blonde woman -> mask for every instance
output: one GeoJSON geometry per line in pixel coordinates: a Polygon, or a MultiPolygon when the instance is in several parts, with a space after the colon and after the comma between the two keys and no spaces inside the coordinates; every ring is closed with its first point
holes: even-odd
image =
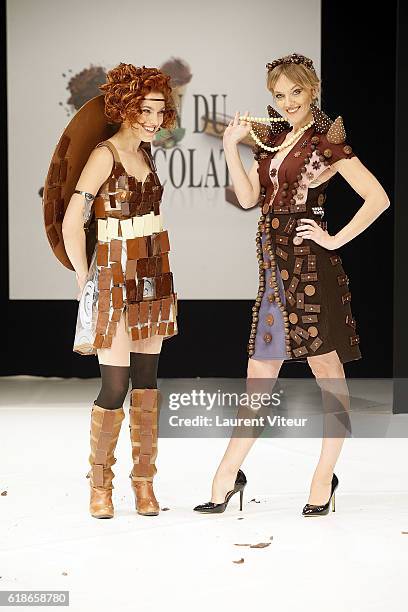
{"type": "MultiPolygon", "coordinates": [[[[363,232],[390,205],[387,195],[377,180],[356,156],[346,141],[342,118],[333,122],[316,106],[319,90],[319,81],[311,59],[295,53],[267,64],[267,86],[280,113],[268,106],[270,127],[237,112],[224,133],[224,150],[236,195],[243,209],[253,207],[259,202],[262,209],[257,236],[257,249],[259,265],[259,289],[253,310],[253,318],[248,348],[249,356],[247,374],[250,380],[262,378],[276,381],[283,361],[307,361],[322,391],[323,403],[327,405],[334,400],[347,416],[348,398],[343,363],[361,358],[356,323],[351,311],[349,281],[336,250],[363,232]],[[364,200],[361,207],[349,222],[336,235],[330,235],[323,218],[327,184],[338,172],[364,200]],[[244,168],[236,145],[251,132],[256,139],[255,160],[249,172],[244,168]]],[[[239,491],[241,495],[246,483],[246,478],[240,467],[256,438],[233,436],[213,479],[211,502],[194,507],[197,512],[208,513],[223,512],[233,494],[239,491]]],[[[334,469],[344,441],[344,434],[323,438],[321,452],[312,480],[308,502],[303,510],[304,517],[328,514],[331,499],[334,508],[334,495],[338,482],[334,469]]]]}

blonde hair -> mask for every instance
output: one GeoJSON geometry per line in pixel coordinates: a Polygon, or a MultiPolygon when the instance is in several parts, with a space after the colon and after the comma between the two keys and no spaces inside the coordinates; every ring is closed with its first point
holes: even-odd
{"type": "MultiPolygon", "coordinates": [[[[282,74],[292,81],[296,84],[312,91],[314,89],[316,90],[316,97],[320,88],[320,81],[314,70],[307,67],[302,64],[290,63],[283,63],[278,65],[273,69],[268,71],[267,78],[267,88],[274,96],[274,90],[278,80],[282,74]]],[[[319,100],[315,97],[311,100],[315,103],[319,100]]]]}

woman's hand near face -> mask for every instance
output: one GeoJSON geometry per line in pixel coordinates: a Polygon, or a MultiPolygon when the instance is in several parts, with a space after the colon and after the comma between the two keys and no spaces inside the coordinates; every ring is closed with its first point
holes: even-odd
{"type": "MultiPolygon", "coordinates": [[[[253,207],[258,202],[260,191],[260,184],[258,172],[258,161],[254,162],[248,174],[242,163],[237,145],[244,138],[250,133],[250,123],[244,120],[239,120],[239,112],[237,111],[233,120],[231,120],[224,133],[223,144],[225,156],[236,197],[241,206],[246,209],[253,207]]],[[[249,117],[249,112],[247,111],[244,116],[249,117]]]]}
{"type": "MultiPolygon", "coordinates": [[[[230,146],[236,145],[246,137],[250,132],[251,126],[250,122],[240,119],[239,120],[240,114],[237,110],[233,119],[229,123],[224,132],[223,138],[223,142],[224,148],[230,146]]],[[[249,117],[249,112],[247,111],[244,115],[244,117],[249,117]]]]}

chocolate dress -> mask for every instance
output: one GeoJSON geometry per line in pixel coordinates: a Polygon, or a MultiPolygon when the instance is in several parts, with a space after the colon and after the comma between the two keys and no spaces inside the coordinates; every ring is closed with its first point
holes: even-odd
{"type": "MultiPolygon", "coordinates": [[[[341,159],[348,159],[354,156],[351,147],[344,142],[345,134],[341,119],[333,123],[320,110],[318,119],[282,159],[277,159],[259,146],[255,148],[255,157],[259,163],[258,171],[261,187],[261,201],[262,213],[259,222],[256,242],[259,266],[259,290],[253,309],[252,323],[248,351],[250,358],[262,360],[277,359],[303,361],[310,356],[323,354],[336,350],[342,363],[361,358],[355,319],[352,315],[349,279],[343,268],[340,256],[333,250],[328,250],[310,239],[296,237],[295,227],[301,224],[300,218],[313,219],[326,230],[326,223],[322,221],[326,199],[325,191],[330,180],[319,181],[319,176],[332,164],[341,159]]],[[[278,134],[270,134],[268,144],[275,146],[281,144],[288,133],[289,127],[278,134]]]]}
{"type": "Polygon", "coordinates": [[[95,354],[97,349],[110,347],[123,311],[127,330],[132,340],[144,339],[157,335],[167,338],[177,334],[177,295],[174,291],[172,274],[170,270],[168,254],[170,250],[168,232],[163,229],[160,205],[163,189],[159,181],[153,161],[143,148],[151,171],[143,183],[127,173],[120,161],[117,150],[111,142],[105,141],[96,146],[107,146],[113,155],[113,165],[111,175],[101,187],[93,201],[88,200],[84,215],[85,228],[92,218],[96,224],[97,243],[90,264],[87,281],[82,292],[79,304],[74,347],[74,351],[83,354],[95,354]]]}

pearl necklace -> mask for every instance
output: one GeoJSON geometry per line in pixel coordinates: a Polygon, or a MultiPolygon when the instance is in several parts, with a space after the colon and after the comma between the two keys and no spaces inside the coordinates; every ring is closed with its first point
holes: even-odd
{"type": "MultiPolygon", "coordinates": [[[[250,133],[255,142],[262,148],[270,152],[275,152],[283,149],[288,147],[296,141],[298,137],[302,135],[306,131],[314,124],[314,119],[307,124],[301,128],[288,140],[280,145],[273,147],[264,144],[258,137],[255,133],[252,127],[251,128],[250,133]]],[[[251,122],[260,123],[286,121],[286,119],[279,117],[270,117],[266,118],[262,117],[247,117],[243,116],[239,118],[251,122]]]]}
{"type": "Polygon", "coordinates": [[[241,120],[245,120],[251,122],[263,123],[278,122],[286,122],[287,120],[282,117],[264,117],[240,116],[239,119],[241,120]]]}

